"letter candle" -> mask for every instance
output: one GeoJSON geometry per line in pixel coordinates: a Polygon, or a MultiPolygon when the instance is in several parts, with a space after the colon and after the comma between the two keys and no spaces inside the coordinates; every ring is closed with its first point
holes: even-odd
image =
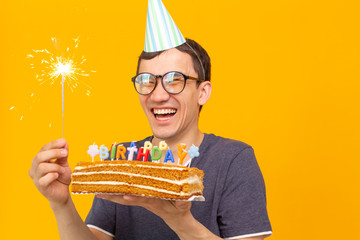
{"type": "Polygon", "coordinates": [[[138,150],[136,146],[131,147],[131,144],[130,147],[127,148],[128,152],[128,160],[133,160],[134,153],[137,153],[137,149],[138,150]]]}
{"type": "Polygon", "coordinates": [[[162,156],[162,152],[159,147],[156,146],[152,148],[151,153],[151,159],[154,163],[155,162],[159,163],[162,156]],[[158,156],[156,156],[156,153],[158,153],[158,156]]]}
{"type": "Polygon", "coordinates": [[[100,145],[100,159],[105,159],[109,157],[108,148],[106,146],[102,145],[101,147],[100,145]]]}
{"type": "Polygon", "coordinates": [[[142,156],[143,157],[143,161],[146,162],[148,161],[148,158],[150,150],[148,149],[144,149],[142,146],[139,150],[137,157],[137,160],[140,161],[141,161],[142,156]]]}
{"type": "Polygon", "coordinates": [[[162,151],[167,149],[168,146],[165,141],[160,141],[159,144],[160,151],[161,149],[162,151]]]}
{"type": "Polygon", "coordinates": [[[113,145],[112,143],[111,150],[111,160],[113,161],[115,159],[116,145],[116,141],[113,145]]]}
{"type": "Polygon", "coordinates": [[[149,141],[145,141],[144,145],[144,149],[146,149],[151,150],[153,146],[153,144],[149,141]]]}
{"type": "Polygon", "coordinates": [[[126,160],[125,153],[126,153],[126,149],[122,144],[117,147],[116,156],[116,160],[120,160],[119,159],[121,155],[121,160],[126,160]]]}
{"type": "MultiPolygon", "coordinates": [[[[135,151],[136,155],[138,152],[137,153],[138,150],[135,144],[136,141],[132,141],[130,145],[130,149],[131,147],[135,147],[136,150],[135,151]]],[[[132,160],[132,159],[131,158],[131,160],[132,160]]]]}
{"type": "Polygon", "coordinates": [[[186,146],[186,144],[177,144],[178,149],[178,153],[177,151],[179,158],[179,165],[183,165],[183,161],[187,153],[185,150],[186,146]]]}
{"type": "Polygon", "coordinates": [[[173,155],[171,149],[168,149],[165,157],[164,162],[165,163],[168,161],[170,161],[174,163],[175,163],[173,155]]]}

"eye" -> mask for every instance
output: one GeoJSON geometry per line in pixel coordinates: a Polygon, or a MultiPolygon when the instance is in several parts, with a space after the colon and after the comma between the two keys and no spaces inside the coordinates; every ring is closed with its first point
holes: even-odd
{"type": "Polygon", "coordinates": [[[172,79],[173,82],[180,81],[184,80],[183,79],[182,77],[178,76],[174,76],[172,79]]]}
{"type": "Polygon", "coordinates": [[[165,82],[170,83],[168,84],[173,83],[178,83],[184,81],[184,78],[182,74],[175,72],[171,72],[167,74],[166,74],[165,78],[165,82]]]}

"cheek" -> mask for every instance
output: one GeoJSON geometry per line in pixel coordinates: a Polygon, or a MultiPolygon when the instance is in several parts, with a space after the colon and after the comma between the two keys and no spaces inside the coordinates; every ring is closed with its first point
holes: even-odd
{"type": "Polygon", "coordinates": [[[145,96],[139,95],[139,101],[144,111],[146,108],[146,97],[145,96]]]}
{"type": "Polygon", "coordinates": [[[182,110],[182,112],[183,110],[185,115],[194,115],[198,108],[198,92],[194,91],[186,95],[186,98],[185,98],[181,100],[183,101],[179,100],[181,102],[182,110]]]}

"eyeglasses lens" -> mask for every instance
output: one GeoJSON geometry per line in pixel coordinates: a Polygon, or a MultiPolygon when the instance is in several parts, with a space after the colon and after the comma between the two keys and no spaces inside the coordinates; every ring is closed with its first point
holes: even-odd
{"type": "MultiPolygon", "coordinates": [[[[163,85],[166,91],[170,93],[176,94],[182,91],[184,87],[185,79],[183,75],[179,73],[175,72],[169,72],[163,76],[163,85]]],[[[144,73],[145,74],[140,74],[136,77],[135,81],[135,85],[136,89],[140,94],[144,94],[145,95],[150,93],[154,90],[156,83],[156,81],[155,76],[150,74],[144,73]]]]}
{"type": "Polygon", "coordinates": [[[138,92],[142,94],[148,94],[154,89],[156,80],[155,80],[154,76],[153,76],[149,74],[141,74],[137,76],[135,80],[135,86],[138,92]]]}
{"type": "Polygon", "coordinates": [[[171,72],[167,74],[166,74],[163,79],[164,88],[170,93],[172,93],[176,94],[182,91],[184,87],[185,78],[184,77],[182,74],[175,72],[171,72]]]}

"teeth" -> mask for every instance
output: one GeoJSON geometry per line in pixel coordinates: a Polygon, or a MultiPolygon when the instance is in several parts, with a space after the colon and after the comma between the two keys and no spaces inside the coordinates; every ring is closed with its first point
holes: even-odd
{"type": "Polygon", "coordinates": [[[167,120],[171,118],[172,117],[166,117],[158,115],[156,115],[156,118],[160,120],[167,120]]]}
{"type": "Polygon", "coordinates": [[[176,113],[176,110],[174,109],[154,109],[154,114],[169,114],[176,113]]]}

